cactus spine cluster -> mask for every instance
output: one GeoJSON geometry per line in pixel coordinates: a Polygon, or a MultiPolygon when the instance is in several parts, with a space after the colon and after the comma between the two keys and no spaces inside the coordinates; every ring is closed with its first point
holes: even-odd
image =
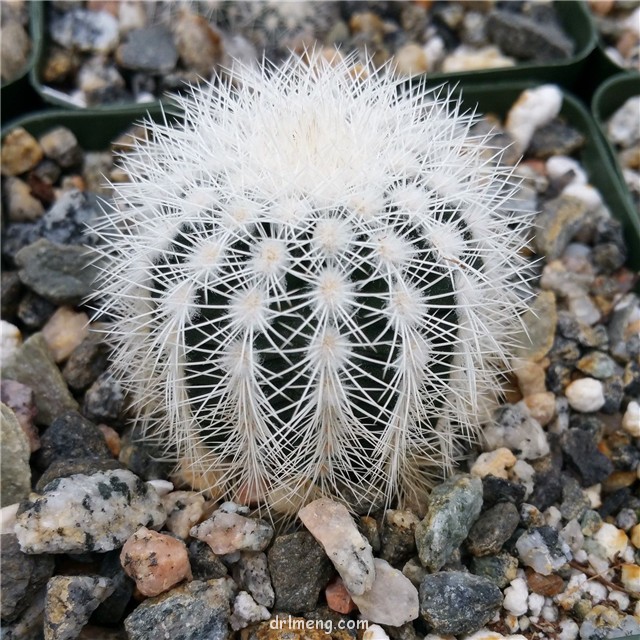
{"type": "Polygon", "coordinates": [[[153,141],[140,144],[123,162],[131,182],[119,185],[117,199],[101,227],[106,263],[101,281],[102,311],[110,316],[114,363],[130,395],[138,424],[184,464],[210,481],[213,491],[243,501],[262,501],[271,505],[323,495],[370,504],[411,497],[451,469],[457,450],[477,435],[484,408],[494,398],[512,349],[522,301],[516,290],[524,281],[524,230],[531,220],[513,207],[516,184],[485,136],[473,135],[474,119],[447,90],[406,89],[388,73],[356,73],[350,60],[294,57],[278,68],[244,69],[240,82],[219,81],[181,100],[186,116],[180,125],[149,123],[153,141]]]}

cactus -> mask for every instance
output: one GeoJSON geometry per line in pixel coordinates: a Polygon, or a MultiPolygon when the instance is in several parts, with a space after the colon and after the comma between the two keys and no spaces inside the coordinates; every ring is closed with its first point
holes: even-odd
{"type": "Polygon", "coordinates": [[[405,88],[385,68],[374,73],[355,72],[351,59],[312,57],[310,64],[294,56],[279,68],[243,70],[241,82],[218,81],[180,100],[186,116],[182,124],[149,123],[153,141],[140,144],[122,160],[131,182],[117,186],[117,198],[100,227],[106,261],[101,279],[101,312],[112,319],[109,336],[114,348],[114,366],[129,393],[137,424],[173,456],[210,482],[213,492],[245,502],[259,500],[276,507],[294,496],[298,503],[322,494],[354,504],[410,500],[451,470],[457,453],[477,437],[484,412],[497,394],[521,325],[518,318],[526,297],[525,231],[531,218],[514,207],[517,184],[486,136],[473,135],[474,116],[447,89],[405,88]]]}

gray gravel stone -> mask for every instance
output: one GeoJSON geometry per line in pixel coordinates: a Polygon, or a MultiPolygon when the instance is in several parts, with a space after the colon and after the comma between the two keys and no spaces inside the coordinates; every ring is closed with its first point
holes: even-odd
{"type": "Polygon", "coordinates": [[[96,422],[112,422],[118,419],[122,410],[124,402],[124,395],[119,381],[112,375],[110,371],[105,371],[100,375],[85,393],[83,405],[83,413],[96,422]]]}
{"type": "Polygon", "coordinates": [[[420,614],[435,633],[454,635],[473,632],[485,625],[499,609],[503,600],[501,590],[488,579],[472,574],[456,571],[433,573],[425,577],[420,586],[420,614]]]}
{"type": "Polygon", "coordinates": [[[102,335],[96,332],[90,332],[87,337],[70,355],[62,371],[63,376],[69,387],[75,391],[81,391],[90,386],[107,367],[109,350],[102,335]]]}
{"type": "Polygon", "coordinates": [[[256,552],[246,551],[240,553],[240,558],[233,568],[233,576],[235,581],[239,588],[248,592],[259,605],[263,605],[267,607],[273,607],[275,600],[275,594],[271,582],[266,554],[262,552],[256,552]]]}
{"type": "Polygon", "coordinates": [[[113,592],[114,586],[109,580],[103,577],[78,575],[74,576],[65,576],[59,575],[52,578],[48,581],[45,602],[44,632],[47,639],[64,640],[73,640],[77,638],[82,628],[88,621],[91,614],[103,600],[113,592]]]}
{"type": "Polygon", "coordinates": [[[416,527],[415,536],[418,553],[423,565],[432,571],[438,571],[458,548],[467,536],[471,527],[480,513],[482,505],[482,483],[480,479],[465,475],[457,475],[450,478],[433,490],[430,496],[429,508],[425,517],[416,527]]]}
{"type": "Polygon", "coordinates": [[[207,581],[194,581],[171,590],[159,596],[147,599],[126,618],[124,623],[129,640],[157,640],[161,638],[180,638],[180,640],[228,640],[230,636],[229,620],[231,615],[231,602],[235,597],[237,589],[234,583],[228,578],[220,578],[207,581]]]}
{"type": "Polygon", "coordinates": [[[28,496],[31,489],[31,472],[29,464],[30,452],[29,440],[14,413],[6,404],[0,402],[0,503],[2,507],[16,503],[28,496]]]}
{"type": "Polygon", "coordinates": [[[168,72],[175,68],[178,60],[178,54],[170,30],[161,25],[152,25],[140,29],[136,29],[129,32],[126,42],[118,47],[116,54],[117,63],[127,69],[159,74],[168,72]]]}
{"type": "Polygon", "coordinates": [[[316,607],[321,589],[326,586],[334,571],[331,562],[320,545],[309,532],[303,531],[276,537],[268,553],[268,563],[275,595],[275,609],[286,612],[295,613],[311,610],[316,607]]]}
{"type": "Polygon", "coordinates": [[[37,293],[55,304],[65,304],[74,305],[80,302],[93,291],[93,284],[98,272],[95,262],[97,254],[86,247],[74,245],[62,245],[43,238],[19,250],[15,257],[16,263],[20,269],[19,274],[23,283],[37,293]]]}
{"type": "Polygon", "coordinates": [[[36,422],[47,425],[51,424],[55,418],[71,410],[78,410],[78,404],[71,395],[57,366],[53,360],[42,333],[36,333],[26,340],[20,348],[15,358],[3,371],[3,378],[15,380],[30,387],[33,391],[35,403],[37,408],[36,422]]]}
{"type": "Polygon", "coordinates": [[[0,566],[2,577],[0,584],[0,616],[3,622],[12,622],[29,606],[36,595],[52,575],[54,568],[54,560],[49,554],[30,556],[21,552],[17,538],[14,534],[3,534],[0,539],[0,566]]]}
{"type": "Polygon", "coordinates": [[[470,530],[467,540],[468,548],[474,556],[483,556],[496,554],[501,550],[503,545],[514,533],[519,523],[520,517],[518,508],[512,502],[501,502],[481,514],[470,530]]]}
{"type": "Polygon", "coordinates": [[[510,11],[495,10],[488,16],[486,24],[486,32],[491,41],[498,46],[504,54],[526,60],[549,61],[568,57],[573,52],[574,46],[573,41],[555,24],[541,23],[527,16],[510,11]]]}
{"type": "Polygon", "coordinates": [[[568,125],[560,119],[556,118],[546,125],[538,128],[534,133],[532,137],[527,151],[529,155],[536,158],[547,159],[552,156],[561,155],[570,156],[584,145],[585,141],[585,136],[578,130],[568,125]]]}
{"type": "Polygon", "coordinates": [[[82,245],[95,243],[97,237],[88,231],[96,223],[101,215],[99,202],[94,193],[72,189],[60,195],[60,196],[40,220],[40,235],[51,242],[66,245],[82,245]]]}
{"type": "Polygon", "coordinates": [[[124,465],[117,460],[112,458],[102,458],[90,457],[88,458],[64,459],[59,459],[53,462],[43,473],[38,480],[35,486],[35,491],[40,492],[44,491],[49,483],[59,478],[67,478],[73,475],[81,474],[84,475],[92,475],[95,473],[123,469],[124,465]]]}
{"type": "Polygon", "coordinates": [[[77,475],[66,478],[60,478],[48,484],[43,495],[31,494],[29,500],[22,502],[17,513],[15,531],[24,553],[79,553],[97,551],[108,551],[119,547],[140,527],[158,528],[164,523],[166,516],[161,500],[156,491],[128,470],[115,470],[89,475],[77,475]]]}

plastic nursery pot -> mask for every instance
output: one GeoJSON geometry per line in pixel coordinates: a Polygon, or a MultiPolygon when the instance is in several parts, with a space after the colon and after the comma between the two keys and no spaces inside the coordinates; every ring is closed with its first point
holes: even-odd
{"type": "Polygon", "coordinates": [[[39,108],[43,104],[40,96],[34,89],[29,80],[30,73],[34,66],[38,56],[40,35],[40,29],[33,19],[33,6],[38,3],[31,0],[29,4],[29,33],[31,40],[31,51],[26,64],[19,76],[10,81],[2,83],[0,90],[0,98],[1,116],[3,124],[14,118],[39,108]]]}
{"type": "MultiPolygon", "coordinates": [[[[37,138],[53,128],[62,126],[67,128],[73,132],[82,148],[86,151],[101,151],[108,150],[113,140],[133,125],[149,119],[158,120],[164,117],[162,108],[158,105],[129,107],[107,112],[100,110],[87,109],[80,111],[48,110],[28,115],[13,121],[3,128],[1,134],[3,139],[13,128],[22,127],[37,138]]],[[[166,116],[170,118],[175,116],[166,116]]]]}
{"type": "MultiPolygon", "coordinates": [[[[482,83],[490,83],[498,81],[525,80],[557,83],[568,88],[573,88],[580,80],[580,76],[586,61],[596,45],[597,35],[592,17],[583,0],[554,0],[554,7],[558,14],[564,30],[575,44],[575,51],[570,57],[545,63],[535,62],[520,63],[513,67],[506,67],[488,70],[476,70],[452,73],[439,73],[429,74],[429,78],[442,81],[470,81],[482,83]]],[[[42,80],[42,70],[46,61],[46,56],[49,39],[46,22],[47,2],[33,2],[32,20],[40,34],[38,41],[37,60],[31,72],[31,83],[45,102],[68,108],[84,109],[69,99],[64,93],[48,86],[42,80]]],[[[107,111],[120,109],[122,105],[106,105],[96,107],[107,111]]],[[[158,102],[144,103],[148,106],[157,106],[158,102]]]]}
{"type": "Polygon", "coordinates": [[[602,83],[595,92],[591,105],[593,115],[600,128],[605,143],[610,153],[621,182],[626,190],[626,187],[613,145],[609,142],[606,132],[606,122],[630,97],[640,95],[640,73],[632,72],[626,72],[614,76],[602,83]]]}
{"type": "Polygon", "coordinates": [[[554,83],[572,89],[578,85],[585,63],[597,44],[597,35],[594,22],[586,5],[582,0],[555,0],[553,4],[557,12],[564,30],[575,44],[575,50],[572,56],[565,59],[551,61],[546,63],[534,62],[524,62],[511,67],[505,67],[488,70],[479,70],[451,73],[433,73],[428,76],[430,80],[486,84],[497,82],[537,81],[554,83]]]}
{"type": "MultiPolygon", "coordinates": [[[[621,222],[628,249],[627,265],[634,270],[640,270],[640,219],[638,213],[633,206],[627,190],[623,188],[620,177],[612,159],[612,151],[608,149],[598,125],[594,119],[579,100],[569,93],[563,91],[562,117],[585,136],[586,143],[579,153],[579,159],[586,171],[590,182],[601,194],[612,215],[621,222]]],[[[471,109],[476,108],[481,113],[493,113],[503,118],[522,91],[535,85],[525,82],[512,82],[491,85],[467,84],[460,84],[464,105],[471,109]]]]}

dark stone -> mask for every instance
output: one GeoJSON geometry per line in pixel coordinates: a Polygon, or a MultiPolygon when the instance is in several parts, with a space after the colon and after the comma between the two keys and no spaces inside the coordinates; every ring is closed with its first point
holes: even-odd
{"type": "MultiPolygon", "coordinates": [[[[532,464],[536,472],[534,479],[535,481],[533,494],[528,498],[528,503],[536,507],[541,511],[545,510],[550,506],[557,503],[561,499],[562,491],[562,477],[560,472],[562,461],[561,455],[557,451],[557,444],[551,454],[538,460],[533,461],[532,464]]],[[[550,436],[549,440],[555,444],[555,442],[550,436]]]]}
{"type": "Polygon", "coordinates": [[[467,538],[467,545],[470,552],[476,556],[494,555],[500,551],[504,543],[512,536],[520,521],[519,509],[512,502],[500,502],[482,513],[471,529],[467,538]]]}
{"type": "Polygon", "coordinates": [[[99,376],[107,369],[109,349],[101,334],[92,331],[85,339],[70,355],[62,371],[63,376],[69,387],[76,392],[84,390],[96,381],[99,376]]]}
{"type": "Polygon", "coordinates": [[[622,431],[616,431],[606,438],[606,444],[609,451],[609,457],[613,464],[616,470],[621,470],[628,471],[637,469],[640,464],[640,449],[634,445],[630,436],[626,433],[622,431]]]}
{"type": "Polygon", "coordinates": [[[518,562],[517,558],[502,550],[499,554],[480,557],[473,556],[471,560],[471,571],[477,575],[486,578],[500,589],[505,588],[517,575],[518,562]]]}
{"type": "Polygon", "coordinates": [[[124,396],[119,381],[115,379],[109,371],[104,371],[96,380],[86,392],[83,405],[83,413],[89,418],[98,422],[110,422],[117,421],[123,408],[124,396]]]}
{"type": "Polygon", "coordinates": [[[122,619],[133,594],[135,583],[125,572],[120,561],[120,549],[104,553],[100,566],[99,575],[109,579],[115,590],[99,605],[92,615],[91,622],[97,625],[116,626],[122,619]]]}
{"type": "Polygon", "coordinates": [[[640,396],[640,362],[632,360],[627,363],[623,376],[624,392],[632,398],[640,396]]]}
{"type": "Polygon", "coordinates": [[[627,250],[622,225],[619,220],[612,217],[608,217],[599,219],[596,225],[592,255],[595,266],[605,273],[611,273],[619,268],[626,262],[627,254],[627,250]]]}
{"type": "Polygon", "coordinates": [[[20,301],[17,311],[17,316],[26,327],[31,330],[38,330],[43,327],[53,314],[57,308],[55,304],[31,291],[27,291],[20,301]]]}
{"type": "Polygon", "coordinates": [[[119,64],[124,68],[139,71],[145,71],[156,74],[167,73],[174,69],[178,60],[178,53],[170,30],[162,25],[152,25],[147,27],[131,30],[128,35],[126,42],[117,49],[116,58],[119,64]]]}
{"type": "Polygon", "coordinates": [[[489,14],[486,24],[486,31],[489,38],[496,45],[507,55],[526,60],[532,60],[544,62],[565,58],[571,55],[574,49],[574,43],[561,29],[558,25],[547,21],[541,22],[523,14],[516,14],[510,11],[496,10],[489,14]]]}
{"type": "Polygon", "coordinates": [[[483,488],[483,506],[487,508],[501,502],[510,502],[518,506],[523,502],[526,491],[526,489],[523,485],[501,478],[489,475],[482,478],[483,488]]]}
{"type": "Polygon", "coordinates": [[[503,598],[500,589],[489,580],[477,575],[456,571],[433,573],[424,578],[419,588],[420,606],[420,614],[434,632],[441,634],[456,634],[472,633],[486,624],[500,608],[503,598]]]}
{"type": "Polygon", "coordinates": [[[581,353],[577,342],[566,338],[561,335],[556,334],[552,348],[549,355],[554,360],[566,365],[574,365],[580,358],[581,353]]]}
{"type": "Polygon", "coordinates": [[[380,557],[393,565],[403,564],[415,554],[416,547],[415,538],[415,529],[420,519],[410,511],[388,510],[383,517],[380,534],[381,544],[381,552],[380,557]]]}
{"type": "Polygon", "coordinates": [[[551,362],[547,368],[545,374],[545,384],[547,389],[557,395],[562,393],[571,380],[572,368],[559,362],[551,362]]]}
{"type": "Polygon", "coordinates": [[[3,270],[0,274],[1,281],[0,288],[0,316],[5,320],[10,321],[16,316],[23,286],[17,271],[3,270]]]}
{"type": "Polygon", "coordinates": [[[269,568],[276,597],[275,606],[276,610],[291,613],[298,613],[314,609],[317,605],[320,592],[326,585],[334,572],[332,564],[322,548],[309,532],[302,531],[295,533],[276,537],[268,553],[269,568]]]}
{"type": "Polygon", "coordinates": [[[82,457],[84,458],[64,459],[57,459],[48,466],[36,484],[35,489],[40,492],[44,491],[47,485],[54,480],[60,478],[65,478],[76,474],[91,475],[95,473],[124,468],[124,465],[117,460],[110,458],[82,457]]]}
{"type": "Polygon", "coordinates": [[[571,428],[561,435],[562,450],[568,460],[577,470],[581,477],[582,486],[588,487],[601,482],[607,478],[613,470],[613,466],[610,460],[597,449],[597,442],[590,433],[583,429],[571,428]]]}
{"type": "Polygon", "coordinates": [[[206,543],[199,540],[192,540],[188,547],[189,560],[194,580],[200,580],[204,581],[212,579],[222,578],[228,574],[227,568],[206,543]]]}
{"type": "Polygon", "coordinates": [[[565,474],[562,481],[562,502],[560,506],[560,511],[565,521],[574,519],[579,520],[591,504],[588,496],[581,488],[576,479],[565,474]]]}
{"type": "Polygon", "coordinates": [[[624,390],[623,381],[621,376],[616,375],[604,380],[604,392],[605,403],[600,410],[603,413],[611,415],[617,413],[620,409],[624,396],[624,390]]]}
{"type": "Polygon", "coordinates": [[[165,479],[170,475],[172,467],[170,463],[164,462],[160,460],[160,452],[154,450],[150,445],[146,444],[140,439],[134,439],[130,432],[126,432],[121,439],[121,448],[118,460],[123,464],[131,471],[146,481],[156,479],[165,479]]]}
{"type": "Polygon", "coordinates": [[[531,139],[528,149],[528,155],[536,158],[545,159],[555,155],[563,155],[570,156],[584,145],[585,141],[585,137],[581,132],[567,124],[559,118],[556,118],[549,123],[536,129],[531,139]]]}
{"type": "Polygon", "coordinates": [[[41,436],[41,448],[35,455],[37,466],[42,469],[49,467],[53,462],[86,458],[94,458],[111,460],[112,456],[101,431],[91,422],[75,411],[71,411],[54,420],[51,425],[41,436]]]}
{"type": "Polygon", "coordinates": [[[206,581],[193,581],[173,589],[159,596],[147,599],[134,610],[125,620],[124,624],[129,640],[156,640],[160,638],[178,638],[182,640],[226,640],[230,638],[229,620],[231,613],[230,602],[235,595],[236,587],[228,577],[206,581]]]}
{"type": "Polygon", "coordinates": [[[605,494],[603,498],[602,504],[598,511],[602,518],[604,519],[610,516],[615,516],[622,508],[626,507],[631,497],[631,492],[628,487],[624,487],[609,494],[605,494]]]}
{"type": "Polygon", "coordinates": [[[54,570],[54,561],[52,556],[46,554],[38,555],[28,555],[21,552],[16,536],[12,534],[3,534],[0,538],[0,567],[2,575],[0,586],[1,598],[0,603],[0,616],[3,622],[12,622],[18,618],[32,602],[38,592],[47,582],[54,570]]]}
{"type": "Polygon", "coordinates": [[[15,256],[16,263],[20,268],[19,274],[23,283],[37,293],[55,304],[63,304],[76,305],[94,291],[94,284],[98,271],[95,262],[97,256],[84,246],[56,244],[45,239],[41,239],[21,249],[15,256]]]}

